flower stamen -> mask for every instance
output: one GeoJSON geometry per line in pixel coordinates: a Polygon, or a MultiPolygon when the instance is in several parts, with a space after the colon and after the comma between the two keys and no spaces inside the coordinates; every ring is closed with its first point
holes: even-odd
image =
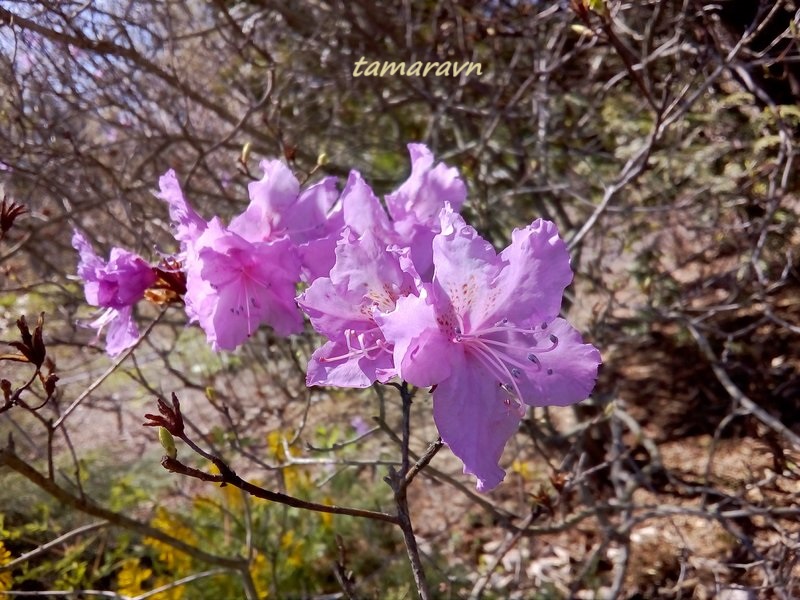
{"type": "MultiPolygon", "coordinates": [[[[536,347],[543,339],[537,340],[537,330],[533,328],[526,328],[510,325],[508,319],[504,318],[491,327],[481,328],[469,333],[463,333],[462,327],[456,327],[452,342],[463,343],[474,352],[477,358],[500,380],[499,386],[522,407],[522,394],[517,381],[521,379],[523,374],[541,373],[544,369],[539,355],[554,351],[559,345],[559,338],[553,334],[547,335],[550,345],[546,347],[536,347]],[[491,336],[505,333],[508,337],[499,340],[491,336]],[[533,342],[532,347],[525,348],[526,342],[533,342]],[[521,353],[527,360],[522,360],[521,353]]],[[[542,330],[546,330],[549,324],[545,322],[540,325],[542,330]]],[[[547,368],[545,372],[549,375],[553,374],[553,368],[547,368]]]]}
{"type": "Polygon", "coordinates": [[[367,346],[367,332],[356,334],[355,330],[351,329],[346,329],[344,336],[348,351],[343,354],[335,356],[321,357],[317,360],[322,363],[345,361],[355,358],[364,357],[372,360],[377,356],[373,354],[374,351],[390,353],[388,345],[382,337],[378,337],[373,344],[367,346]]]}

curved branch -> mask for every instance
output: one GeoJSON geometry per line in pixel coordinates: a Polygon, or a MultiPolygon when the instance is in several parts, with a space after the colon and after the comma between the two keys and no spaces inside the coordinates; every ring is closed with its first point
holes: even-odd
{"type": "Polygon", "coordinates": [[[6,466],[19,474],[60,502],[65,506],[86,514],[100,518],[112,524],[137,533],[143,536],[153,538],[203,562],[229,568],[239,571],[248,567],[248,561],[241,558],[227,557],[211,554],[147,524],[120,514],[100,506],[89,500],[76,497],[52,480],[47,478],[16,455],[9,447],[0,450],[0,466],[6,466]]]}

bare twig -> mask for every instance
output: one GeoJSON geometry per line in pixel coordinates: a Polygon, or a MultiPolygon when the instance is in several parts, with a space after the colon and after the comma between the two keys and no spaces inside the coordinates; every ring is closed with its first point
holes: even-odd
{"type": "Polygon", "coordinates": [[[800,437],[748,397],[736,386],[720,363],[707,339],[691,321],[683,321],[685,325],[697,343],[702,353],[708,361],[716,377],[734,401],[740,405],[748,412],[752,414],[763,423],[785,437],[796,449],[800,450],[800,437]]]}

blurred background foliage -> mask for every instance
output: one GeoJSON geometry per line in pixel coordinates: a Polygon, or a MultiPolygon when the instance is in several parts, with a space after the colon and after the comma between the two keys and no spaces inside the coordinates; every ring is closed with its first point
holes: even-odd
{"type": "MultiPolygon", "coordinates": [[[[284,157],[301,179],[359,169],[381,194],[395,188],[408,174],[407,142],[422,141],[462,174],[470,190],[466,218],[501,248],[516,228],[539,216],[555,220],[570,246],[576,278],[563,309],[604,356],[601,380],[591,400],[570,410],[534,410],[506,452],[507,483],[487,498],[475,496],[455,461],[439,455],[428,478],[414,483],[412,506],[423,552],[440,598],[710,597],[731,589],[767,598],[800,596],[797,513],[800,374],[796,141],[799,124],[798,4],[792,1],[654,0],[640,2],[503,0],[392,2],[298,1],[0,1],[0,182],[3,195],[28,209],[0,239],[0,320],[4,342],[15,337],[14,320],[45,311],[48,352],[61,379],[56,396],[38,412],[15,407],[0,414],[2,440],[13,434],[16,454],[71,497],[127,515],[222,557],[242,556],[245,570],[215,565],[154,542],[140,529],[104,518],[95,530],[85,504],[66,506],[46,487],[3,466],[1,567],[71,531],[79,532],[0,573],[0,591],[105,589],[111,597],[192,598],[239,597],[247,572],[259,595],[278,598],[409,597],[413,594],[399,536],[372,523],[304,514],[163,473],[155,439],[138,425],[156,396],[178,392],[196,434],[254,481],[321,501],[376,508],[388,502],[389,490],[381,480],[398,450],[387,430],[398,421],[398,400],[387,393],[305,389],[303,367],[317,340],[309,334],[286,341],[263,330],[237,353],[214,355],[179,310],[140,306],[140,324],[157,323],[133,355],[114,369],[82,323],[93,314],[83,301],[69,235],[78,226],[104,251],[119,244],[150,258],[175,250],[164,205],[152,196],[160,175],[174,167],[191,202],[207,217],[240,212],[261,158],[284,157]],[[466,77],[354,77],[353,66],[362,57],[369,61],[478,62],[483,74],[466,77]],[[92,383],[100,383],[54,431],[50,426],[92,383]],[[314,170],[323,151],[329,162],[314,170]]],[[[419,452],[434,438],[427,393],[419,391],[412,439],[419,452]]],[[[21,365],[2,362],[2,376],[17,384],[29,376],[21,365]]]]}

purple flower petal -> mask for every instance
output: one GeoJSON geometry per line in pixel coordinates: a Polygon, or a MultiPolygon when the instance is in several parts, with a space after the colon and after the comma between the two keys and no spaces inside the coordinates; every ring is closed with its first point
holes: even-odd
{"type": "Polygon", "coordinates": [[[139,336],[139,331],[132,317],[132,310],[130,306],[119,310],[112,309],[116,313],[113,319],[108,322],[108,328],[106,336],[106,351],[112,358],[117,356],[135,344],[139,336]]]}
{"type": "Polygon", "coordinates": [[[349,293],[340,286],[336,286],[328,277],[316,279],[297,299],[298,304],[308,316],[314,329],[320,333],[330,338],[335,338],[343,334],[345,330],[359,327],[362,322],[369,319],[369,315],[362,311],[360,303],[360,298],[357,293],[349,293]]]}
{"type": "Polygon", "coordinates": [[[412,162],[411,175],[396,191],[386,196],[386,202],[396,235],[402,244],[410,248],[410,254],[418,271],[427,282],[431,280],[433,261],[431,244],[435,235],[440,232],[439,214],[448,203],[456,213],[460,209],[466,198],[466,188],[457,170],[440,163],[434,167],[432,153],[423,144],[408,144],[412,162]]]}
{"type": "Polygon", "coordinates": [[[260,165],[264,172],[263,178],[247,185],[251,201],[246,210],[231,221],[229,230],[250,242],[264,241],[282,235],[286,228],[285,221],[288,210],[296,203],[300,189],[299,183],[289,168],[279,160],[264,160],[260,165]]]}
{"type": "Polygon", "coordinates": [[[345,223],[357,236],[369,231],[377,238],[382,240],[388,245],[396,239],[396,235],[385,211],[372,190],[357,171],[351,171],[346,185],[341,196],[345,223]]]}
{"type": "Polygon", "coordinates": [[[452,317],[459,321],[451,323],[452,327],[457,328],[464,332],[483,324],[499,307],[497,299],[504,292],[492,283],[500,273],[501,263],[492,246],[477,234],[474,228],[466,225],[461,217],[455,214],[448,208],[443,211],[442,224],[443,232],[436,236],[433,245],[433,256],[435,267],[435,299],[439,313],[445,315],[452,309],[452,317]]]}
{"type": "Polygon", "coordinates": [[[152,267],[137,255],[126,250],[115,247],[111,249],[109,261],[104,270],[102,277],[100,296],[105,300],[99,305],[122,308],[133,305],[142,298],[145,290],[155,283],[157,278],[152,267]]]}
{"type": "Polygon", "coordinates": [[[85,281],[94,279],[97,272],[105,266],[105,262],[96,254],[90,243],[82,233],[77,229],[73,231],[72,244],[73,248],[78,251],[80,260],[77,268],[79,277],[85,281]]]}
{"type": "Polygon", "coordinates": [[[515,323],[528,319],[536,323],[547,321],[558,315],[564,290],[570,283],[573,277],[566,245],[560,238],[555,223],[538,219],[526,228],[513,230],[511,244],[499,255],[505,264],[494,285],[499,292],[496,302],[498,311],[488,317],[489,322],[494,318],[506,318],[515,323]]]}
{"type": "Polygon", "coordinates": [[[438,384],[450,377],[453,370],[453,363],[461,359],[463,352],[462,348],[451,341],[438,325],[435,309],[426,293],[421,293],[419,297],[411,295],[398,299],[394,310],[387,313],[376,313],[375,318],[384,336],[394,347],[394,363],[400,377],[414,385],[422,387],[438,384]]]}
{"type": "Polygon", "coordinates": [[[475,476],[477,480],[477,490],[487,493],[503,480],[505,472],[498,464],[507,440],[517,431],[521,416],[517,409],[507,403],[505,391],[498,387],[489,373],[469,360],[462,360],[454,367],[453,376],[438,385],[433,395],[434,419],[442,439],[464,464],[464,472],[475,476]]]}
{"type": "Polygon", "coordinates": [[[405,221],[437,228],[438,215],[446,202],[458,213],[466,198],[466,187],[457,170],[440,163],[433,167],[434,158],[429,149],[423,144],[408,144],[412,164],[410,176],[396,191],[386,196],[387,207],[393,220],[397,222],[405,221]]]}
{"type": "Polygon", "coordinates": [[[545,350],[549,347],[556,346],[551,350],[538,353],[535,347],[528,350],[536,355],[540,368],[531,371],[526,378],[530,383],[530,388],[523,381],[520,385],[524,403],[533,406],[564,406],[576,403],[588,397],[595,385],[601,360],[598,350],[590,344],[584,344],[580,333],[562,318],[555,318],[542,332],[547,334],[539,345],[545,350]],[[555,343],[551,341],[554,337],[555,343]]]}
{"type": "Polygon", "coordinates": [[[288,207],[281,220],[281,225],[286,228],[294,242],[299,243],[318,238],[333,232],[338,232],[343,224],[343,219],[334,208],[339,196],[335,177],[328,177],[301,192],[294,203],[288,207]]]}
{"type": "Polygon", "coordinates": [[[184,245],[194,242],[206,228],[207,222],[189,205],[184,196],[174,170],[168,170],[159,180],[160,193],[156,197],[168,203],[170,218],[173,225],[176,239],[184,245]]]}
{"type": "Polygon", "coordinates": [[[310,282],[320,277],[326,277],[335,263],[335,249],[344,225],[344,219],[341,203],[337,203],[339,195],[336,185],[336,179],[331,177],[324,180],[301,193],[295,206],[290,209],[284,221],[288,234],[297,245],[302,267],[304,280],[310,282]]]}

